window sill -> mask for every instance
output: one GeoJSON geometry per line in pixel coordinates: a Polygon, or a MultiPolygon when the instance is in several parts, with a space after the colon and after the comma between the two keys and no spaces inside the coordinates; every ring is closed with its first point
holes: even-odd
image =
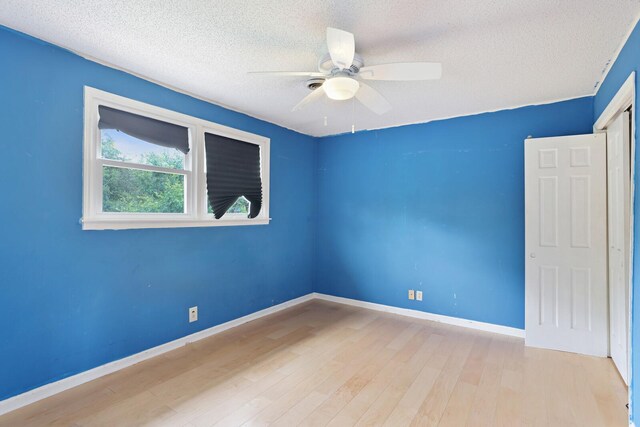
{"type": "Polygon", "coordinates": [[[269,218],[257,218],[255,219],[245,219],[195,220],[189,219],[167,220],[156,220],[152,219],[148,220],[128,220],[98,219],[88,220],[81,219],[82,230],[116,230],[137,229],[160,228],[206,227],[227,226],[268,225],[271,219],[269,218]]]}

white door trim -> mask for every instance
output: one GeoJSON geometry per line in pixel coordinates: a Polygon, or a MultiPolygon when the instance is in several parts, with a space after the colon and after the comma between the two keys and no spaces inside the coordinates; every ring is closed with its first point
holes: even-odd
{"type": "MultiPolygon", "coordinates": [[[[634,104],[635,102],[635,79],[636,73],[633,71],[604,110],[595,123],[593,128],[594,132],[599,132],[604,130],[615,118],[618,114],[634,104]]],[[[635,113],[633,110],[634,115],[632,117],[632,125],[634,122],[635,113]]]]}
{"type": "MultiPolygon", "coordinates": [[[[635,163],[635,154],[636,146],[635,142],[636,123],[635,119],[636,115],[636,83],[635,85],[636,74],[634,70],[621,87],[597,120],[594,125],[594,132],[603,132],[620,113],[631,107],[631,123],[630,142],[631,146],[630,163],[630,204],[631,208],[630,217],[630,231],[629,290],[629,309],[628,354],[628,377],[632,379],[632,365],[631,361],[632,353],[631,343],[632,319],[631,307],[633,306],[633,267],[634,227],[635,183],[636,168],[635,163]]],[[[630,395],[629,402],[631,402],[630,395]]]]}

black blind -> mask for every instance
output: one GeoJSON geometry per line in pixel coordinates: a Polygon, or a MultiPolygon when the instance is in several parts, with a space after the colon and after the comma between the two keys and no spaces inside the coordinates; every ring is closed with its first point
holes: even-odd
{"type": "Polygon", "coordinates": [[[216,219],[221,218],[232,205],[236,202],[239,197],[244,196],[250,203],[249,218],[254,218],[259,214],[262,204],[262,186],[260,168],[260,149],[258,145],[236,140],[222,136],[205,133],[206,156],[207,166],[207,185],[208,197],[216,219]]]}
{"type": "Polygon", "coordinates": [[[129,135],[147,142],[165,147],[174,148],[186,154],[189,152],[189,140],[188,129],[185,127],[127,112],[104,106],[99,106],[99,115],[100,117],[98,125],[99,129],[114,129],[125,133],[129,135]]]}

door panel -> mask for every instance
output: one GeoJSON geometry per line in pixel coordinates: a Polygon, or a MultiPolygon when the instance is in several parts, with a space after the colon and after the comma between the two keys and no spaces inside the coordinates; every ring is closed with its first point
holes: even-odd
{"type": "Polygon", "coordinates": [[[628,352],[629,302],[630,234],[630,169],[629,112],[623,112],[607,129],[608,216],[609,266],[610,332],[610,354],[624,381],[628,384],[628,352]]]}
{"type": "Polygon", "coordinates": [[[580,330],[591,331],[591,271],[587,268],[571,268],[571,286],[572,318],[571,327],[576,330],[580,330]]]}
{"type": "Polygon", "coordinates": [[[570,210],[571,236],[571,248],[588,248],[591,246],[590,241],[590,227],[591,223],[590,216],[590,201],[591,185],[589,176],[570,176],[570,199],[571,203],[570,210]]]}
{"type": "Polygon", "coordinates": [[[540,307],[539,311],[540,315],[539,322],[540,325],[550,325],[557,328],[558,322],[558,318],[557,314],[558,310],[558,267],[552,266],[540,266],[540,307]]]}
{"type": "Polygon", "coordinates": [[[605,135],[599,134],[525,140],[525,239],[526,259],[525,266],[526,298],[525,311],[526,345],[606,357],[608,350],[607,280],[606,255],[606,152],[605,135]]]}
{"type": "Polygon", "coordinates": [[[557,207],[558,209],[558,194],[557,177],[543,177],[539,179],[540,197],[540,246],[549,247],[557,247],[558,234],[557,230],[558,216],[557,207]]]}

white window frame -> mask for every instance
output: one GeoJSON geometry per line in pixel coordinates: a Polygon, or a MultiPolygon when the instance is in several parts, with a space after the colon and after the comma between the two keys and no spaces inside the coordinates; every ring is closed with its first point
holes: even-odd
{"type": "Polygon", "coordinates": [[[85,86],[84,93],[83,191],[83,209],[82,226],[84,230],[159,228],[259,225],[268,224],[270,220],[269,213],[270,139],[265,137],[218,124],[85,86]],[[115,161],[100,158],[101,136],[98,127],[99,114],[97,109],[101,105],[175,124],[189,128],[190,150],[186,156],[184,170],[177,170],[135,163],[115,161]],[[206,184],[206,165],[204,136],[205,132],[220,135],[260,146],[262,190],[262,208],[257,218],[247,218],[245,214],[229,213],[218,219],[208,212],[206,184]],[[185,213],[130,213],[102,212],[102,177],[103,165],[179,174],[183,175],[185,180],[185,213]]]}

